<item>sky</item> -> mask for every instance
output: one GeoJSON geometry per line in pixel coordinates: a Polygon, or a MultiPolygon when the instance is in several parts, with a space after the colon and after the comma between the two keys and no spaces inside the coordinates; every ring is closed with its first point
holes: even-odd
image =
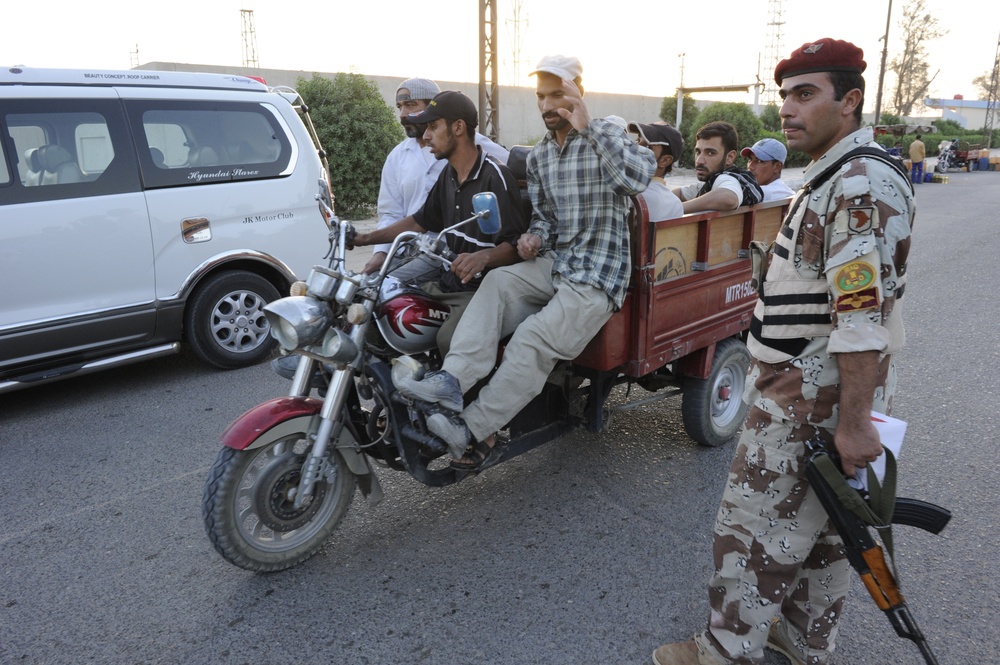
{"type": "MultiPolygon", "coordinates": [[[[51,0],[43,5],[7,3],[3,11],[4,37],[0,42],[0,64],[39,67],[122,69],[154,61],[239,66],[243,61],[243,10],[252,10],[257,59],[261,67],[319,72],[349,71],[367,75],[432,78],[441,81],[478,81],[479,0],[439,0],[418,13],[412,0],[336,0],[308,5],[275,0],[180,0],[139,5],[132,0],[93,0],[87,3],[51,0]]],[[[674,94],[682,78],[687,87],[754,83],[767,56],[768,0],[716,0],[712,2],[658,3],[647,0],[619,0],[598,4],[552,0],[494,0],[498,11],[497,46],[500,84],[533,86],[532,65],[549,52],[576,55],[583,63],[586,90],[661,97],[674,94]]],[[[924,0],[927,9],[949,34],[929,44],[931,71],[941,70],[931,87],[931,97],[976,99],[972,78],[992,71],[1000,35],[1000,2],[957,3],[946,0],[924,0]]],[[[865,50],[868,89],[866,110],[873,109],[889,0],[783,0],[781,41],[783,57],[807,41],[828,37],[850,40],[865,50]]],[[[888,60],[901,52],[902,31],[899,26],[906,0],[892,0],[888,60]]],[[[705,94],[696,98],[753,102],[752,94],[705,94]]],[[[891,94],[891,75],[887,75],[884,100],[891,94]]]]}

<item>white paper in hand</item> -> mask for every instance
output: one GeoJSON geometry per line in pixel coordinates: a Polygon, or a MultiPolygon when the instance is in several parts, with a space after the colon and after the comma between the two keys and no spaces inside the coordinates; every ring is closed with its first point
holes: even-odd
{"type": "MultiPolygon", "coordinates": [[[[893,453],[894,456],[898,461],[907,425],[905,421],[872,411],[871,418],[874,425],[879,434],[882,445],[893,453]]],[[[871,465],[880,483],[884,482],[885,470],[885,454],[878,457],[871,465]]]]}

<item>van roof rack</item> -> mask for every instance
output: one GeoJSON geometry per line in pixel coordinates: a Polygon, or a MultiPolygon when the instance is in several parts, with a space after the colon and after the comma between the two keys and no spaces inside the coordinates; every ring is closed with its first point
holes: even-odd
{"type": "Polygon", "coordinates": [[[249,77],[229,74],[146,70],[122,70],[35,68],[20,66],[0,67],[0,85],[77,85],[112,86],[169,87],[241,90],[267,92],[268,87],[259,81],[249,77]]]}

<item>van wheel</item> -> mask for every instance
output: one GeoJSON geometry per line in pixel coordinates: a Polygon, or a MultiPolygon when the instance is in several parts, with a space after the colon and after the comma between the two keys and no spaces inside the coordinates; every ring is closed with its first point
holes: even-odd
{"type": "Polygon", "coordinates": [[[185,317],[186,339],[197,357],[205,363],[224,369],[231,369],[249,366],[260,362],[271,354],[276,342],[269,334],[269,326],[263,311],[264,305],[280,297],[277,289],[263,277],[249,271],[230,271],[215,275],[201,284],[188,302],[185,317]]]}
{"type": "Polygon", "coordinates": [[[684,378],[682,397],[682,415],[685,429],[690,436],[701,445],[717,447],[729,442],[739,431],[746,417],[747,406],[744,402],[745,382],[750,362],[750,355],[745,345],[738,339],[728,338],[717,343],[710,373],[706,379],[684,378]]]}

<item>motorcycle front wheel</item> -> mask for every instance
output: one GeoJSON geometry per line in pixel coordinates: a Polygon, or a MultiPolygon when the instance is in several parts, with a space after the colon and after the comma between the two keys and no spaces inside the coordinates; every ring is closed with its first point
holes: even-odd
{"type": "Polygon", "coordinates": [[[298,509],[294,504],[302,467],[311,444],[304,433],[294,434],[259,448],[240,451],[223,447],[210,471],[204,493],[202,511],[207,533],[216,550],[229,562],[239,567],[256,572],[275,572],[295,566],[316,554],[345,515],[354,495],[357,479],[335,452],[331,453],[322,478],[315,484],[312,496],[298,509]]]}

